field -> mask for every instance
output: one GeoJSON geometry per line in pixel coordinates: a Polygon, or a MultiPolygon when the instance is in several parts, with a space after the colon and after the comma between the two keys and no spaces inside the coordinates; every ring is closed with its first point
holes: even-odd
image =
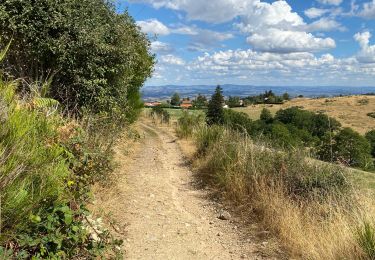
{"type": "Polygon", "coordinates": [[[259,119],[262,108],[268,108],[274,115],[278,110],[296,106],[297,106],[309,111],[318,112],[322,112],[337,119],[344,127],[350,127],[362,134],[363,134],[375,128],[375,118],[370,117],[366,114],[375,112],[375,96],[350,96],[346,97],[324,98],[315,99],[307,98],[297,98],[280,105],[259,105],[249,106],[245,108],[237,108],[234,110],[247,113],[252,119],[259,119]]]}

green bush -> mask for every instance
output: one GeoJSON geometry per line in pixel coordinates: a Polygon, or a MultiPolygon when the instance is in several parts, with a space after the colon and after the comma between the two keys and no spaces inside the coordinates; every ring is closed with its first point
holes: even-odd
{"type": "Polygon", "coordinates": [[[318,154],[320,158],[325,161],[336,161],[345,164],[349,166],[358,167],[365,169],[368,169],[373,167],[371,156],[371,149],[369,141],[358,133],[353,130],[349,128],[345,128],[333,136],[328,134],[322,139],[322,143],[318,150],[318,154]]]}
{"type": "Polygon", "coordinates": [[[8,238],[13,236],[16,229],[22,230],[27,223],[31,213],[38,209],[49,205],[49,203],[56,201],[62,201],[66,195],[67,182],[70,175],[69,166],[65,156],[66,149],[58,143],[58,128],[62,121],[58,116],[52,116],[48,117],[44,114],[23,108],[15,99],[15,88],[14,84],[0,81],[0,102],[1,112],[0,119],[1,123],[0,134],[0,158],[1,218],[0,223],[2,231],[1,242],[8,238]]]}
{"type": "Polygon", "coordinates": [[[233,110],[229,109],[225,110],[224,111],[224,124],[232,129],[237,130],[241,132],[245,132],[249,134],[253,134],[255,130],[255,127],[253,122],[249,117],[247,114],[241,112],[237,112],[233,110]]]}
{"type": "MultiPolygon", "coordinates": [[[[153,57],[149,52],[150,43],[131,17],[126,12],[119,15],[109,1],[97,0],[43,0],[39,1],[5,0],[0,3],[0,27],[1,37],[6,44],[13,37],[13,41],[2,68],[16,78],[22,78],[24,82],[32,82],[40,80],[41,75],[54,75],[49,94],[71,110],[76,111],[83,107],[87,108],[96,113],[104,113],[115,117],[119,120],[124,114],[128,120],[134,120],[141,106],[139,90],[146,78],[150,76],[154,62],[153,57]]],[[[23,84],[23,91],[28,91],[28,84],[23,84]]]]}

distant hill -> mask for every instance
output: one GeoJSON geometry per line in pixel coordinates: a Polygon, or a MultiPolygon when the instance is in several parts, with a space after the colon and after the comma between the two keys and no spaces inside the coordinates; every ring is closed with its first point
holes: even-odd
{"type": "MultiPolygon", "coordinates": [[[[264,86],[238,85],[226,84],[222,86],[225,96],[237,96],[244,97],[259,94],[267,90],[271,90],[277,94],[281,94],[287,92],[293,97],[294,96],[302,95],[308,97],[333,96],[341,95],[362,94],[375,92],[375,87],[351,87],[329,86],[316,86],[312,87],[300,86],[264,86]]],[[[147,86],[142,89],[143,98],[144,100],[165,99],[169,99],[174,92],[178,92],[182,97],[193,97],[199,94],[210,96],[214,92],[216,85],[192,85],[188,86],[176,85],[167,85],[163,86],[147,86]]]]}

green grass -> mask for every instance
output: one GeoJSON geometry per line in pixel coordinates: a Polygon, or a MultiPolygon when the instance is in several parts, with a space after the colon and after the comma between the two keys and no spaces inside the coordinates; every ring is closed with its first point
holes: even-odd
{"type": "MultiPolygon", "coordinates": [[[[180,109],[176,109],[164,108],[164,110],[168,112],[170,115],[172,120],[176,120],[183,116],[184,110],[180,109]]],[[[205,115],[205,111],[203,110],[188,110],[189,113],[196,115],[205,115]]],[[[152,109],[150,108],[144,108],[144,110],[146,113],[150,113],[152,109]]]]}
{"type": "Polygon", "coordinates": [[[34,214],[53,203],[63,200],[65,196],[70,173],[69,166],[66,160],[65,154],[66,150],[58,143],[58,127],[62,124],[62,119],[57,116],[48,116],[36,110],[31,110],[21,106],[16,100],[15,93],[15,87],[12,83],[0,82],[0,126],[0,191],[1,207],[0,226],[3,232],[0,238],[0,242],[5,238],[13,235],[16,231],[21,229],[29,222],[29,218],[32,213],[34,214]]]}

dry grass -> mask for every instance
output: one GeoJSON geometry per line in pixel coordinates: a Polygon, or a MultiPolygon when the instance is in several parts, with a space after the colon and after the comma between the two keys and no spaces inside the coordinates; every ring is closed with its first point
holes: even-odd
{"type": "Polygon", "coordinates": [[[253,119],[258,119],[263,108],[267,107],[274,115],[278,110],[296,106],[314,112],[323,112],[329,116],[335,118],[345,127],[350,127],[362,134],[363,134],[375,128],[375,119],[367,116],[368,113],[375,112],[375,96],[349,96],[347,97],[323,98],[318,99],[302,98],[297,98],[285,103],[281,105],[257,105],[244,108],[236,108],[235,110],[246,113],[253,119]]]}
{"type": "Polygon", "coordinates": [[[348,174],[346,169],[334,165],[317,163],[313,160],[302,160],[300,155],[288,157],[262,144],[257,144],[247,138],[229,130],[219,127],[211,129],[207,128],[196,130],[196,143],[199,154],[194,163],[202,179],[220,189],[227,200],[236,205],[248,209],[248,213],[258,218],[260,223],[278,237],[292,259],[369,259],[358,242],[358,230],[365,221],[373,220],[375,215],[374,200],[361,191],[351,188],[342,182],[341,175],[348,174]]]}

